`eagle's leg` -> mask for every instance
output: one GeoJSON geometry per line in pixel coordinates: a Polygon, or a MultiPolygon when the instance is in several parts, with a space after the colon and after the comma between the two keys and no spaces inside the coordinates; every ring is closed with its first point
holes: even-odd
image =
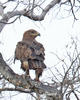
{"type": "Polygon", "coordinates": [[[26,76],[29,77],[30,77],[29,73],[29,69],[26,69],[26,76]]]}
{"type": "Polygon", "coordinates": [[[41,68],[37,68],[35,72],[36,73],[36,77],[35,80],[38,81],[39,81],[39,77],[42,75],[43,69],[41,68]]]}
{"type": "Polygon", "coordinates": [[[23,61],[21,66],[24,71],[26,71],[26,76],[29,77],[30,77],[29,72],[29,68],[28,61],[23,61]]]}

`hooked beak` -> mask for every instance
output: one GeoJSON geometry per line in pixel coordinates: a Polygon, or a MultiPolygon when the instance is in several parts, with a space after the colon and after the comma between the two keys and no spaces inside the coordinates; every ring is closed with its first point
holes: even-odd
{"type": "Polygon", "coordinates": [[[40,36],[40,34],[41,33],[37,32],[31,35],[35,36],[40,36]]]}
{"type": "Polygon", "coordinates": [[[37,36],[41,36],[39,32],[37,36]]]}

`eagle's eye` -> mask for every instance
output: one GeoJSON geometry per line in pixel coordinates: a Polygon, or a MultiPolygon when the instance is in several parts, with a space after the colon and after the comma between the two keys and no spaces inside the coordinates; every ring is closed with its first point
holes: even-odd
{"type": "Polygon", "coordinates": [[[33,33],[34,33],[34,31],[30,32],[33,33]]]}

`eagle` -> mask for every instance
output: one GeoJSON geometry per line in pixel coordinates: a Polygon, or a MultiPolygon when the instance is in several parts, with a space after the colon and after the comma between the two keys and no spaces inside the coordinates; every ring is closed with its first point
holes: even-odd
{"type": "Polygon", "coordinates": [[[44,52],[45,50],[42,44],[35,40],[37,39],[34,39],[38,36],[40,36],[40,33],[33,29],[29,29],[29,30],[24,32],[23,36],[22,41],[19,41],[16,46],[15,52],[14,63],[16,59],[17,60],[20,60],[21,64],[21,68],[26,72],[26,75],[30,77],[29,72],[30,68],[31,69],[35,70],[36,77],[35,78],[36,81],[39,81],[39,77],[41,76],[43,71],[46,67],[45,62],[44,64],[45,56],[44,58],[45,54],[44,52]]]}

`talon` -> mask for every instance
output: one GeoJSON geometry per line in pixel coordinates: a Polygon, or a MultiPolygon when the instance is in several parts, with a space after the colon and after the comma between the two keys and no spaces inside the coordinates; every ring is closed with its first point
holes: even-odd
{"type": "Polygon", "coordinates": [[[21,75],[23,79],[25,79],[25,75],[23,74],[21,75]]]}
{"type": "Polygon", "coordinates": [[[25,75],[25,77],[29,77],[30,79],[30,75],[25,75]]]}
{"type": "Polygon", "coordinates": [[[39,78],[35,78],[34,80],[40,82],[39,78]]]}

